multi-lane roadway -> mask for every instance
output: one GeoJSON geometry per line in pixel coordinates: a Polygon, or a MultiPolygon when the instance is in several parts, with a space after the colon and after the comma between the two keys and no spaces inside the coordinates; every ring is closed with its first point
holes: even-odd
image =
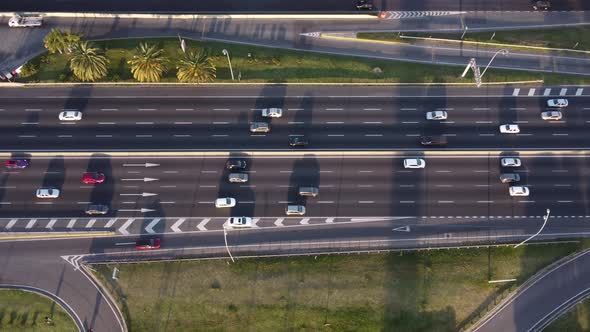
{"type": "Polygon", "coordinates": [[[84,151],[129,150],[268,150],[287,149],[289,136],[305,135],[310,141],[309,150],[420,150],[419,137],[423,135],[442,135],[448,138],[448,149],[500,150],[523,149],[565,149],[586,148],[590,125],[590,99],[582,94],[583,88],[570,88],[570,106],[563,110],[563,119],[556,121],[541,120],[541,112],[548,110],[547,100],[562,90],[534,88],[522,91],[533,95],[519,96],[512,94],[497,96],[410,95],[394,96],[364,91],[357,95],[339,95],[349,90],[333,88],[322,93],[313,93],[308,89],[301,95],[282,91],[283,95],[260,90],[261,95],[233,96],[219,89],[215,97],[178,95],[153,96],[149,90],[140,94],[100,96],[85,95],[74,90],[72,95],[58,96],[40,95],[34,90],[17,97],[4,92],[0,112],[0,137],[3,151],[44,150],[77,150],[84,151]],[[284,109],[282,118],[266,119],[261,116],[261,108],[278,107],[284,109]],[[84,114],[81,121],[59,121],[58,114],[64,111],[79,111],[84,114]],[[270,133],[252,133],[249,129],[250,123],[262,121],[270,124],[270,133]],[[425,118],[426,111],[446,111],[449,117],[443,121],[430,121],[425,118]],[[501,134],[498,127],[503,124],[517,124],[521,129],[519,134],[501,134]]]}
{"type": "MultiPolygon", "coordinates": [[[[333,14],[355,12],[354,0],[345,1],[333,0],[315,1],[311,0],[285,1],[274,0],[254,1],[225,0],[217,1],[201,1],[197,0],[185,1],[181,0],[155,1],[121,1],[109,0],[100,2],[87,0],[71,0],[52,2],[33,0],[24,0],[17,2],[7,2],[0,4],[0,11],[87,12],[144,12],[227,13],[311,13],[328,13],[333,14]]],[[[420,1],[404,0],[376,0],[372,2],[378,10],[401,11],[438,11],[442,10],[463,11],[531,11],[532,7],[529,0],[521,1],[499,0],[466,0],[462,1],[444,0],[424,0],[420,1]]],[[[590,7],[586,1],[580,0],[551,0],[552,10],[588,10],[590,7]]]]}

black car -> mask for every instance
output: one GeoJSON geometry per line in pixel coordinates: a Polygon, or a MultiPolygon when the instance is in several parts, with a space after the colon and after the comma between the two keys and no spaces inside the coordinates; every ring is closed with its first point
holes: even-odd
{"type": "Polygon", "coordinates": [[[356,0],[355,2],[355,6],[357,10],[373,10],[374,8],[374,6],[371,0],[356,0]]]}
{"type": "Polygon", "coordinates": [[[516,173],[504,173],[500,175],[500,181],[503,183],[510,183],[519,182],[520,180],[520,175],[516,173]]]}
{"type": "Polygon", "coordinates": [[[303,136],[293,136],[289,137],[289,145],[292,147],[305,147],[309,145],[309,141],[303,136]]]}
{"type": "Polygon", "coordinates": [[[245,160],[231,159],[226,162],[226,168],[229,170],[242,170],[246,168],[247,164],[245,160]]]}
{"type": "Polygon", "coordinates": [[[422,136],[421,135],[420,140],[421,145],[426,146],[446,146],[448,142],[447,143],[447,138],[444,136],[422,136]]]}
{"type": "Polygon", "coordinates": [[[547,0],[533,0],[532,3],[532,8],[535,10],[549,10],[550,8],[550,2],[547,0]]]}

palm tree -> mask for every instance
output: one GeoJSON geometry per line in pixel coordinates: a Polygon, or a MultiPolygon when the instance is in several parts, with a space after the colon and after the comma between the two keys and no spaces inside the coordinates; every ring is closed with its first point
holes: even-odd
{"type": "Polygon", "coordinates": [[[216,68],[211,59],[205,52],[200,52],[188,51],[181,60],[180,59],[176,68],[178,69],[177,76],[178,80],[182,82],[198,83],[211,82],[216,76],[216,68]]]}
{"type": "Polygon", "coordinates": [[[136,80],[142,82],[156,82],[160,80],[162,74],[166,69],[166,58],[162,56],[163,49],[157,49],[155,45],[149,45],[146,43],[140,43],[132,60],[127,61],[131,66],[131,72],[136,80]]]}
{"type": "Polygon", "coordinates": [[[59,30],[61,29],[53,28],[44,38],[44,45],[47,50],[51,53],[55,53],[57,52],[61,54],[65,52],[71,52],[74,46],[80,42],[81,36],[80,34],[74,34],[67,30],[65,31],[59,30]]]}
{"type": "Polygon", "coordinates": [[[70,68],[76,77],[82,81],[94,81],[100,78],[105,77],[108,71],[109,60],[103,55],[97,53],[98,49],[93,47],[90,43],[85,41],[79,43],[73,50],[73,55],[70,61],[70,68]]]}

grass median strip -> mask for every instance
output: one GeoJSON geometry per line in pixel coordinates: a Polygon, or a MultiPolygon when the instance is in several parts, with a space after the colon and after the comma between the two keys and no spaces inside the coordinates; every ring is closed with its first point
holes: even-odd
{"type": "Polygon", "coordinates": [[[485,249],[459,249],[432,251],[251,259],[240,259],[230,264],[225,260],[189,261],[154,263],[95,265],[97,276],[115,296],[121,307],[131,331],[156,331],[171,327],[176,331],[193,331],[197,326],[199,331],[278,331],[297,330],[330,331],[457,331],[469,325],[483,310],[497,301],[499,296],[524,281],[542,267],[583,247],[582,243],[538,245],[517,248],[501,247],[485,249]],[[515,282],[489,283],[488,281],[515,278],[515,282]],[[119,268],[117,281],[111,279],[113,267],[119,268]]]}
{"type": "MultiPolygon", "coordinates": [[[[210,55],[217,70],[216,83],[232,82],[227,59],[222,53],[222,49],[227,49],[230,55],[236,81],[248,83],[473,83],[473,77],[459,78],[463,68],[455,66],[434,65],[326,54],[216,42],[201,42],[187,40],[187,49],[204,49],[210,55]]],[[[170,61],[169,65],[171,69],[164,73],[161,82],[177,82],[175,64],[182,52],[177,38],[161,38],[157,39],[123,39],[96,41],[96,46],[104,51],[110,62],[108,73],[103,82],[134,82],[128,62],[133,56],[133,51],[141,41],[156,44],[164,50],[164,54],[170,61]]],[[[30,61],[38,67],[37,72],[29,77],[20,79],[20,81],[45,83],[62,82],[77,82],[69,68],[67,55],[45,53],[30,61]]],[[[543,80],[550,84],[582,84],[590,80],[573,75],[563,75],[494,69],[486,73],[485,82],[497,82],[543,80]]]]}
{"type": "Polygon", "coordinates": [[[23,332],[31,332],[29,331],[42,332],[48,331],[57,332],[65,332],[76,331],[77,327],[65,311],[51,300],[43,296],[29,292],[17,290],[0,289],[0,331],[23,332]]]}

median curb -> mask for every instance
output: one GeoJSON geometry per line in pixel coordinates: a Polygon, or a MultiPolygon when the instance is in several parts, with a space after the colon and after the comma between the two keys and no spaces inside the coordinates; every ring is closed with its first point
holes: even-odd
{"type": "MultiPolygon", "coordinates": [[[[374,20],[378,19],[378,15],[362,14],[348,14],[344,13],[340,14],[284,14],[277,13],[253,14],[162,14],[155,13],[151,14],[143,13],[104,13],[82,12],[75,13],[59,12],[27,12],[27,14],[41,15],[45,17],[70,18],[106,18],[153,19],[177,19],[192,20],[212,18],[221,19],[267,19],[271,20],[282,19],[307,19],[311,20],[322,19],[342,19],[349,20],[353,19],[362,20],[374,20]]],[[[0,17],[12,17],[17,13],[11,12],[0,12],[0,17]]]]}
{"type": "MultiPolygon", "coordinates": [[[[476,150],[470,151],[453,150],[439,151],[409,150],[403,151],[288,151],[157,151],[133,152],[105,151],[83,152],[60,151],[36,152],[21,152],[26,157],[53,157],[57,156],[70,157],[91,157],[95,158],[106,157],[206,157],[263,157],[270,156],[303,157],[312,155],[317,156],[332,156],[336,157],[357,156],[404,156],[413,155],[436,156],[499,156],[504,154],[524,156],[545,155],[573,155],[577,156],[590,154],[590,149],[582,150],[514,150],[480,151],[476,150]]],[[[11,152],[0,152],[0,157],[7,158],[11,158],[15,157],[15,153],[11,152]]]]}
{"type": "Polygon", "coordinates": [[[56,233],[48,232],[0,232],[0,242],[3,240],[9,240],[32,239],[42,239],[65,238],[86,237],[90,237],[111,236],[116,235],[116,232],[104,231],[94,231],[92,232],[54,232],[56,233]]]}

